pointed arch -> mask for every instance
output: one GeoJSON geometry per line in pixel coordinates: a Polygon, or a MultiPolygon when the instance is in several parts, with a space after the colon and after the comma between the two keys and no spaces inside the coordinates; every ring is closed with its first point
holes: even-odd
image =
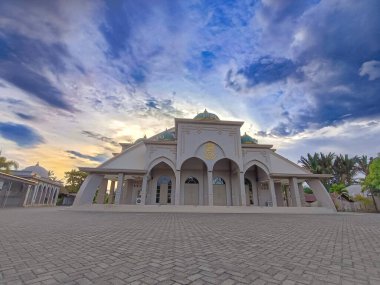
{"type": "Polygon", "coordinates": [[[157,165],[161,163],[165,163],[166,164],[172,169],[174,173],[176,172],[175,165],[171,160],[166,157],[160,156],[162,157],[159,157],[150,162],[150,163],[147,168],[147,173],[148,173],[157,165]]]}

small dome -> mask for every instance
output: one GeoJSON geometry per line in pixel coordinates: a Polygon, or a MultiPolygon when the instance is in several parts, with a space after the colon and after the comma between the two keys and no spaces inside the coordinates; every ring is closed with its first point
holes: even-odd
{"type": "Polygon", "coordinates": [[[136,144],[145,140],[146,139],[147,139],[146,135],[144,135],[144,137],[138,139],[133,143],[136,144]]]}
{"type": "Polygon", "coordinates": [[[258,141],[245,133],[242,137],[241,135],[241,143],[244,144],[257,144],[258,142],[258,141]]]}
{"type": "Polygon", "coordinates": [[[174,133],[169,131],[166,129],[164,132],[159,135],[157,139],[159,140],[157,141],[174,141],[175,139],[174,133]]]}
{"type": "Polygon", "coordinates": [[[207,120],[214,121],[212,120],[218,121],[220,120],[218,116],[212,113],[207,112],[206,108],[203,113],[201,113],[197,114],[194,118],[194,120],[207,120]]]}
{"type": "Polygon", "coordinates": [[[34,166],[30,166],[25,168],[23,171],[29,171],[34,173],[43,178],[49,178],[49,172],[44,168],[39,165],[39,163],[38,163],[34,166]]]}

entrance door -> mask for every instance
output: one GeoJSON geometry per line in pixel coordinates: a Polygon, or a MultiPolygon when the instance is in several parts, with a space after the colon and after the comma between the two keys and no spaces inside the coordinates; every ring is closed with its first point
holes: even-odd
{"type": "Polygon", "coordinates": [[[227,204],[226,190],[226,186],[224,185],[214,185],[213,198],[214,196],[214,205],[217,206],[226,206],[227,204]]]}
{"type": "Polygon", "coordinates": [[[195,177],[191,176],[185,180],[184,189],[184,204],[187,205],[198,205],[199,201],[199,182],[195,177]]]}
{"type": "Polygon", "coordinates": [[[165,205],[167,204],[168,196],[168,184],[161,184],[160,191],[160,196],[159,201],[160,205],[165,205]]]}
{"type": "Polygon", "coordinates": [[[185,199],[184,204],[187,205],[198,205],[199,199],[199,184],[185,184],[185,190],[184,188],[185,195],[185,199]]]}
{"type": "Polygon", "coordinates": [[[227,204],[226,185],[226,184],[223,178],[219,177],[215,177],[213,180],[213,204],[216,206],[226,206],[227,204]]]}

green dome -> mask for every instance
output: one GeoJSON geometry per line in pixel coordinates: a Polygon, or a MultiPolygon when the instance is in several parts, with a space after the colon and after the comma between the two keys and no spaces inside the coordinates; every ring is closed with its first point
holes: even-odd
{"type": "Polygon", "coordinates": [[[212,113],[207,112],[206,108],[203,113],[201,113],[197,114],[194,118],[194,120],[208,120],[212,121],[213,120],[218,121],[220,120],[218,116],[212,113]]]}
{"type": "Polygon", "coordinates": [[[244,144],[257,144],[258,142],[258,141],[245,133],[242,137],[241,135],[241,143],[244,144]]]}
{"type": "Polygon", "coordinates": [[[169,131],[166,129],[164,132],[159,135],[157,139],[159,140],[157,141],[174,141],[175,139],[174,133],[169,131]]]}

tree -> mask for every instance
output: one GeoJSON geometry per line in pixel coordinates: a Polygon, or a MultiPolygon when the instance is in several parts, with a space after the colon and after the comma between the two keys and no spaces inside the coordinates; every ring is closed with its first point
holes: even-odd
{"type": "Polygon", "coordinates": [[[346,196],[348,196],[349,195],[348,190],[347,190],[345,185],[342,183],[338,183],[340,184],[335,184],[331,185],[330,190],[331,193],[335,193],[339,195],[346,196]]]}
{"type": "Polygon", "coordinates": [[[380,192],[380,158],[373,159],[369,166],[369,171],[367,176],[362,184],[362,189],[363,191],[368,190],[371,194],[376,210],[378,213],[378,208],[375,200],[374,195],[378,195],[380,192]]]}
{"type": "Polygon", "coordinates": [[[53,180],[54,181],[60,181],[56,176],[54,172],[55,171],[49,170],[48,173],[49,179],[53,180]]]}
{"type": "Polygon", "coordinates": [[[0,172],[10,173],[11,168],[16,169],[18,169],[19,166],[17,162],[12,160],[7,160],[6,157],[2,156],[1,155],[1,150],[0,153],[0,172]]]}
{"type": "MultiPolygon", "coordinates": [[[[300,163],[311,172],[315,174],[333,174],[333,162],[335,157],[335,153],[330,152],[326,155],[322,153],[314,153],[314,156],[309,153],[308,153],[306,158],[302,156],[298,163],[300,163]]],[[[326,178],[328,179],[321,179],[322,182],[328,190],[332,183],[331,179],[326,178]]]]}
{"type": "Polygon", "coordinates": [[[65,181],[66,179],[65,187],[68,192],[72,193],[76,193],[79,191],[80,187],[86,178],[87,177],[87,173],[84,172],[79,170],[73,169],[65,173],[65,181]]]}
{"type": "Polygon", "coordinates": [[[366,176],[368,175],[369,171],[369,166],[371,162],[374,159],[371,157],[370,156],[369,161],[366,155],[362,155],[362,156],[357,158],[357,167],[358,171],[362,173],[366,176]]]}
{"type": "Polygon", "coordinates": [[[337,156],[334,162],[333,166],[333,170],[335,183],[341,183],[347,186],[353,183],[353,177],[357,174],[358,170],[356,163],[357,163],[358,157],[356,156],[352,158],[349,158],[347,154],[343,156],[341,153],[339,156],[337,156]]]}

